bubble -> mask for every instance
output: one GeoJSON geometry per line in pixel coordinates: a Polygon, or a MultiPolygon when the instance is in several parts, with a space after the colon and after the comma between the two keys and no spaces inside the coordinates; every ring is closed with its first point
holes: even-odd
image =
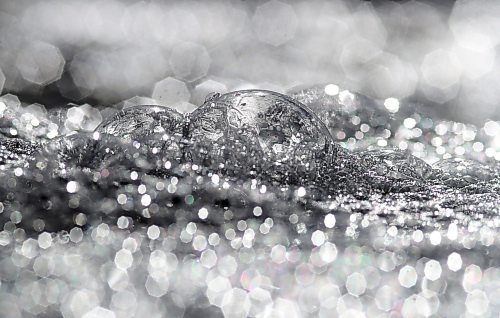
{"type": "Polygon", "coordinates": [[[166,151],[166,154],[171,154],[173,159],[176,155],[180,157],[180,147],[177,140],[182,136],[183,116],[177,112],[169,108],[157,106],[137,106],[128,108],[118,113],[105,121],[95,129],[101,134],[105,134],[115,136],[121,138],[135,140],[144,143],[150,147],[146,150],[151,150],[155,147],[166,151]]]}
{"type": "Polygon", "coordinates": [[[296,182],[301,180],[305,183],[308,176],[315,174],[316,168],[328,147],[335,147],[327,130],[317,117],[299,103],[283,95],[267,91],[249,90],[229,93],[208,101],[191,114],[191,138],[198,142],[203,148],[207,148],[205,157],[198,153],[193,153],[193,160],[208,162],[212,161],[214,166],[220,165],[224,151],[222,146],[232,148],[230,157],[225,159],[225,166],[233,168],[233,173],[240,171],[248,174],[253,166],[262,173],[271,173],[270,178],[284,182],[296,182]],[[261,160],[248,160],[251,158],[261,158],[261,160]],[[288,168],[293,167],[291,172],[288,168]]]}
{"type": "MultiPolygon", "coordinates": [[[[190,133],[200,122],[192,115],[182,116],[177,136],[171,136],[155,118],[122,134],[82,132],[56,139],[71,146],[68,157],[81,156],[79,149],[89,149],[88,157],[97,162],[102,160],[101,152],[120,152],[133,163],[126,167],[118,156],[116,166],[84,166],[75,162],[35,156],[18,167],[0,168],[1,182],[0,216],[4,221],[0,239],[5,256],[0,263],[1,290],[7,299],[24,297],[22,309],[32,315],[49,315],[60,306],[64,316],[82,316],[105,299],[116,315],[157,315],[165,312],[195,317],[208,309],[208,314],[233,316],[281,314],[331,316],[366,316],[397,312],[404,316],[431,316],[446,312],[455,317],[463,311],[476,316],[496,314],[496,270],[494,260],[498,180],[494,160],[496,142],[480,126],[427,117],[401,100],[401,111],[390,115],[382,101],[372,103],[357,93],[340,89],[337,95],[328,95],[323,84],[316,89],[300,98],[322,106],[335,137],[344,134],[342,146],[369,150],[337,153],[346,176],[341,181],[340,174],[332,174],[332,182],[316,183],[324,174],[321,168],[291,188],[288,184],[297,181],[284,177],[296,167],[278,155],[287,145],[266,147],[272,154],[258,157],[255,162],[274,158],[261,169],[249,164],[248,148],[264,149],[255,131],[247,135],[256,142],[242,144],[244,129],[235,129],[223,108],[220,150],[203,160],[194,161],[188,155],[197,151],[204,152],[218,142],[202,136],[192,139],[190,133]],[[437,162],[435,147],[443,147],[447,156],[460,146],[462,156],[477,158],[479,164],[453,159],[449,167],[436,163],[430,168],[410,155],[412,151],[430,162],[437,162]],[[181,165],[168,158],[169,151],[155,145],[172,137],[179,138],[181,165]],[[144,163],[157,162],[176,175],[164,176],[142,170],[144,163]],[[45,217],[52,216],[66,222],[60,233],[41,232],[62,229],[45,217]],[[380,146],[399,146],[407,148],[408,152],[376,150],[380,146]],[[451,187],[447,179],[468,177],[460,187],[451,187]],[[270,182],[264,177],[282,168],[282,175],[270,182]],[[484,145],[483,150],[469,151],[476,139],[484,145]],[[328,193],[319,200],[315,198],[317,191],[311,184],[328,193]],[[251,302],[250,308],[234,308],[237,300],[246,303],[251,302]],[[123,297],[130,297],[130,308],[124,305],[123,297]],[[382,182],[389,186],[382,191],[378,187],[382,182]],[[276,305],[280,296],[289,300],[276,305]],[[103,284],[111,288],[94,289],[103,284]]],[[[335,165],[328,150],[318,148],[317,156],[327,153],[320,161],[309,160],[315,156],[298,152],[311,164],[335,165]]],[[[211,95],[203,107],[216,107],[221,96],[211,95]]],[[[129,120],[154,117],[138,110],[129,120]]],[[[283,128],[294,127],[294,116],[281,121],[283,128]]]]}
{"type": "Polygon", "coordinates": [[[407,152],[395,149],[382,149],[378,150],[374,150],[362,152],[364,156],[363,159],[374,173],[375,174],[388,176],[397,179],[408,178],[422,180],[429,178],[432,173],[432,167],[422,160],[414,156],[407,152]]]}
{"type": "Polygon", "coordinates": [[[496,166],[486,165],[474,160],[459,158],[451,158],[449,159],[444,159],[437,162],[433,167],[442,171],[444,173],[439,177],[447,184],[453,186],[461,187],[468,184],[477,182],[490,180],[496,177],[498,173],[496,166]]]}

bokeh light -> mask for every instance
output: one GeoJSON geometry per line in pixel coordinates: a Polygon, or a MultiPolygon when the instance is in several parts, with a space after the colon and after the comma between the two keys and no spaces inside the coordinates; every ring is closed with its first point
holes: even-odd
{"type": "Polygon", "coordinates": [[[7,92],[35,95],[43,100],[55,89],[61,98],[59,102],[97,102],[101,104],[117,104],[136,96],[152,97],[159,103],[169,102],[156,99],[155,86],[164,79],[170,78],[184,82],[189,93],[182,92],[182,102],[198,105],[211,90],[221,92],[248,87],[259,87],[282,91],[294,86],[323,82],[333,82],[380,99],[418,97],[423,103],[472,121],[498,115],[497,105],[500,98],[497,56],[496,44],[500,42],[500,37],[495,30],[500,6],[491,1],[456,1],[452,6],[427,4],[415,1],[397,3],[387,2],[377,3],[363,2],[355,5],[349,1],[298,1],[292,2],[275,0],[253,3],[217,1],[207,4],[201,1],[184,2],[176,1],[169,4],[119,1],[75,1],[70,5],[61,0],[52,0],[0,6],[2,45],[9,48],[0,55],[0,88],[7,92]]]}

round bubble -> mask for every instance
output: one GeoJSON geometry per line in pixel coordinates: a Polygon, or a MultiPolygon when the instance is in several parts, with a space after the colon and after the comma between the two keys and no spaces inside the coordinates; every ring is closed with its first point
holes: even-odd
{"type": "Polygon", "coordinates": [[[157,133],[163,133],[171,135],[182,135],[182,125],[184,117],[176,111],[166,107],[158,106],[141,105],[139,106],[131,107],[124,110],[105,120],[97,127],[96,132],[103,134],[108,134],[118,137],[135,139],[145,137],[157,133]]]}
{"type": "Polygon", "coordinates": [[[328,130],[318,117],[305,106],[292,98],[278,93],[262,90],[244,90],[221,95],[214,95],[191,114],[190,137],[199,144],[204,144],[205,151],[198,151],[192,155],[194,159],[209,161],[215,166],[229,161],[233,168],[251,170],[255,167],[264,169],[263,173],[270,173],[272,178],[279,179],[284,178],[289,181],[303,179],[307,176],[316,175],[318,166],[330,148],[339,146],[334,145],[328,130]]]}

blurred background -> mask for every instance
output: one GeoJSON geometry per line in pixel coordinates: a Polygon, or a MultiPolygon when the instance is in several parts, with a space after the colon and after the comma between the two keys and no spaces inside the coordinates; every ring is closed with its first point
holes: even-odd
{"type": "Polygon", "coordinates": [[[255,87],[284,92],[294,87],[319,83],[333,83],[378,99],[394,98],[419,102],[453,118],[470,122],[477,122],[500,117],[500,62],[497,57],[500,38],[500,0],[423,1],[348,1],[336,0],[278,1],[191,1],[17,0],[0,2],[0,92],[9,103],[42,104],[47,108],[57,107],[72,103],[102,107],[121,107],[134,104],[157,103],[172,106],[181,111],[189,111],[201,104],[208,93],[255,87]]]}

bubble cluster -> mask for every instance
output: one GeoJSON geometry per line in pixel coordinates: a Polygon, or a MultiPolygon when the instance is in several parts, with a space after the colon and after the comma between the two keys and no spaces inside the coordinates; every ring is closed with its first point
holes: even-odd
{"type": "Polygon", "coordinates": [[[495,316],[500,312],[496,292],[499,283],[498,248],[499,207],[496,136],[498,128],[490,121],[479,126],[455,122],[399,99],[374,100],[331,83],[292,92],[288,96],[267,91],[251,90],[209,95],[201,107],[185,114],[164,106],[132,106],[105,117],[105,110],[89,106],[78,106],[46,112],[42,106],[25,105],[12,95],[3,97],[0,146],[0,176],[5,182],[0,185],[0,278],[0,310],[17,315],[85,317],[123,317],[167,315],[174,317],[212,316],[241,317],[277,316],[364,317],[398,314],[402,316],[495,316]]]}

